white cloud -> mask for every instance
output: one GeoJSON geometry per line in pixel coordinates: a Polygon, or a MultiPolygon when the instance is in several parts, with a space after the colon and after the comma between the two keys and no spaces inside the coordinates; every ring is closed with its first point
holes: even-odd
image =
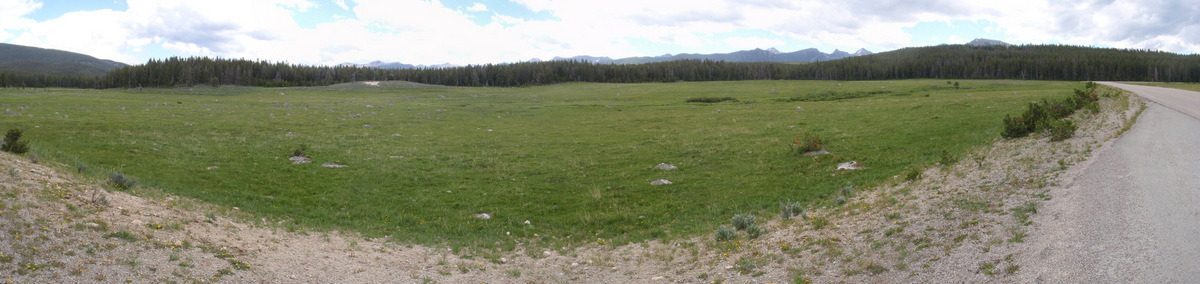
{"type": "Polygon", "coordinates": [[[486,11],[488,10],[487,6],[481,3],[474,3],[473,5],[467,8],[468,11],[475,12],[479,12],[486,11]]]}
{"type": "MultiPolygon", "coordinates": [[[[97,10],[71,13],[40,23],[24,18],[42,4],[28,0],[0,0],[0,41],[73,51],[135,64],[149,58],[135,58],[133,54],[154,46],[183,56],[198,55],[277,60],[308,64],[331,64],[380,60],[420,64],[454,63],[465,64],[508,62],[557,56],[590,55],[617,57],[648,55],[646,50],[667,50],[674,53],[731,48],[795,47],[796,42],[851,50],[863,47],[876,51],[912,46],[912,37],[903,31],[919,22],[985,21],[993,24],[982,29],[1007,34],[1002,40],[1018,43],[1059,42],[1073,44],[1156,49],[1190,53],[1200,51],[1200,16],[1200,5],[1164,0],[1138,1],[1131,0],[1067,3],[1045,0],[1024,0],[969,3],[947,0],[903,1],[848,0],[844,1],[816,0],[776,1],[768,0],[697,0],[684,2],[631,0],[591,1],[512,0],[533,11],[552,15],[547,20],[523,18],[515,14],[491,13],[489,24],[476,24],[478,13],[489,9],[480,2],[468,7],[448,7],[439,1],[333,0],[333,4],[354,14],[349,17],[339,17],[302,29],[293,17],[294,13],[321,8],[309,0],[258,0],[168,1],[128,0],[128,11],[97,10]]],[[[935,35],[956,43],[969,33],[935,35]]]]}
{"type": "Polygon", "coordinates": [[[4,41],[15,35],[9,31],[23,31],[37,22],[23,17],[41,8],[43,4],[39,2],[31,0],[0,0],[0,41],[4,41]]]}

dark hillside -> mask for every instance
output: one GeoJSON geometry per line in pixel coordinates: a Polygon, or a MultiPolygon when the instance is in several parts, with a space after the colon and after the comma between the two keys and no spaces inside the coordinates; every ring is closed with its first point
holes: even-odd
{"type": "Polygon", "coordinates": [[[104,60],[82,54],[65,51],[0,43],[0,72],[15,72],[83,76],[101,76],[114,69],[126,66],[125,64],[109,60],[104,60]]]}

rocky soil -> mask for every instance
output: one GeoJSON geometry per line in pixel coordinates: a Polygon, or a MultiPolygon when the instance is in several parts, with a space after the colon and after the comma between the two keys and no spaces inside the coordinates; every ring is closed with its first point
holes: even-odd
{"type": "Polygon", "coordinates": [[[220,207],[142,187],[119,192],[101,180],[86,180],[65,165],[35,163],[26,157],[0,153],[0,241],[0,281],[21,283],[168,282],[441,283],[637,283],[900,282],[1012,282],[1022,269],[1013,260],[1030,228],[1030,217],[1042,202],[1051,199],[1060,172],[1090,157],[1091,153],[1128,127],[1142,104],[1139,97],[1105,88],[1116,96],[1102,98],[1102,111],[1094,115],[1083,109],[1071,119],[1080,127],[1075,137],[1059,143],[1036,137],[1001,141],[973,151],[958,161],[911,173],[897,173],[893,180],[877,188],[853,188],[846,204],[830,208],[811,208],[800,218],[759,220],[766,233],[753,240],[741,231],[733,241],[716,243],[712,234],[685,240],[618,245],[596,240],[583,247],[549,248],[531,244],[509,251],[485,252],[399,244],[343,232],[289,231],[286,221],[259,220],[234,208],[220,207]]]}

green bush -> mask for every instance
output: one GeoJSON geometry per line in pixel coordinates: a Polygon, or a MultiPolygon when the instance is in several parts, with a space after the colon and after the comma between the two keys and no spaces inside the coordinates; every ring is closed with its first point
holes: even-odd
{"type": "Polygon", "coordinates": [[[750,239],[755,239],[762,235],[766,233],[766,231],[755,224],[750,224],[746,229],[747,234],[750,239]]]}
{"type": "Polygon", "coordinates": [[[780,204],[782,218],[785,219],[791,218],[793,216],[800,216],[802,219],[805,218],[804,205],[800,202],[789,202],[785,203],[780,204]]]}
{"type": "Polygon", "coordinates": [[[826,144],[817,134],[811,133],[807,133],[803,138],[796,136],[793,140],[791,146],[794,152],[798,156],[802,156],[804,153],[821,150],[826,144]]]}
{"type": "Polygon", "coordinates": [[[108,183],[118,189],[123,190],[133,188],[138,182],[134,179],[119,172],[113,172],[109,174],[109,179],[108,183]]]}
{"type": "Polygon", "coordinates": [[[16,154],[23,154],[28,152],[28,145],[23,141],[19,141],[22,135],[22,131],[18,128],[9,130],[5,136],[3,145],[0,146],[0,150],[16,154]]]}
{"type": "Polygon", "coordinates": [[[1070,120],[1055,120],[1047,123],[1044,131],[1050,136],[1050,141],[1055,142],[1064,140],[1072,137],[1077,128],[1070,120]]]}
{"type": "Polygon", "coordinates": [[[718,228],[716,233],[715,238],[717,242],[723,242],[733,240],[736,236],[736,229],[728,225],[723,225],[718,228]]]}
{"type": "Polygon", "coordinates": [[[292,156],[295,157],[308,157],[306,153],[308,146],[307,144],[300,144],[297,148],[293,150],[292,156]]]}
{"type": "Polygon", "coordinates": [[[1003,138],[1010,139],[1024,137],[1029,134],[1029,127],[1026,122],[1024,118],[1020,117],[1013,117],[1006,115],[1003,121],[1004,128],[1001,134],[1003,138]]]}
{"type": "Polygon", "coordinates": [[[755,223],[755,219],[754,215],[748,214],[736,214],[731,220],[732,225],[738,230],[743,230],[755,223]]]}
{"type": "Polygon", "coordinates": [[[692,103],[718,103],[727,101],[738,102],[737,98],[729,97],[697,97],[695,98],[688,98],[685,102],[692,103]]]}
{"type": "Polygon", "coordinates": [[[1071,137],[1076,129],[1073,124],[1062,119],[1071,116],[1077,109],[1087,108],[1094,113],[1099,111],[1098,98],[1095,89],[1095,84],[1087,84],[1091,87],[1084,90],[1074,89],[1074,95],[1061,101],[1050,101],[1044,100],[1040,103],[1030,103],[1024,113],[1019,117],[1012,117],[1007,114],[1003,120],[1002,138],[1010,139],[1024,137],[1031,133],[1045,133],[1051,137],[1051,141],[1061,141],[1071,137]]]}

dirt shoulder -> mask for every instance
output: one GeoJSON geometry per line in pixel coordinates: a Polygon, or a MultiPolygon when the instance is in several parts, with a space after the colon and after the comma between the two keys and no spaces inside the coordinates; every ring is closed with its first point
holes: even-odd
{"type": "Polygon", "coordinates": [[[663,243],[615,245],[598,241],[582,247],[546,248],[535,245],[518,246],[514,251],[477,251],[455,254],[444,248],[405,245],[338,232],[289,232],[277,221],[260,220],[231,208],[223,208],[141,187],[127,193],[113,190],[102,181],[82,179],[66,166],[37,164],[28,158],[0,152],[0,240],[0,281],[29,282],[285,282],[334,283],[391,282],[408,283],[447,282],[525,283],[710,282],[756,283],[775,282],[1013,282],[1023,270],[1014,259],[1031,227],[1029,216],[1051,197],[1049,190],[1060,182],[1055,178],[1072,165],[1081,162],[1127,127],[1142,103],[1138,96],[1103,97],[1101,114],[1081,112],[1071,119],[1080,127],[1075,138],[1052,143],[1041,137],[1000,141],[989,147],[976,150],[956,163],[927,169],[912,181],[899,174],[879,189],[853,189],[847,204],[833,208],[810,208],[803,218],[773,219],[760,225],[768,232],[753,240],[741,231],[733,241],[716,243],[711,235],[663,243]]]}

